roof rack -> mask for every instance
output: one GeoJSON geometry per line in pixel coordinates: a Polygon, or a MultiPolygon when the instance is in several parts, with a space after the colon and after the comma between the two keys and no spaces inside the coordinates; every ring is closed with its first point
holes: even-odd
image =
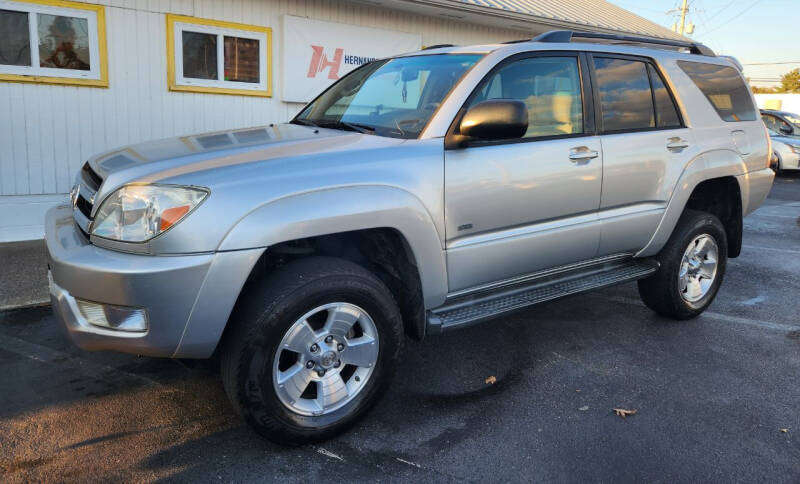
{"type": "Polygon", "coordinates": [[[420,50],[424,50],[422,51],[428,50],[442,48],[453,47],[456,45],[452,44],[437,44],[435,45],[427,46],[420,50]]]}
{"type": "Polygon", "coordinates": [[[628,35],[624,34],[613,34],[597,32],[578,32],[567,30],[554,30],[543,33],[532,39],[532,41],[553,43],[569,43],[575,38],[596,39],[648,44],[663,45],[673,47],[686,48],[693,54],[715,57],[715,53],[708,47],[703,44],[677,40],[663,39],[628,35]]]}

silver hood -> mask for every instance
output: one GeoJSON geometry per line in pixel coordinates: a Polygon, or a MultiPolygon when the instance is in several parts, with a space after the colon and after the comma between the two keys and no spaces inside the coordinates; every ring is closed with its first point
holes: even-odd
{"type": "Polygon", "coordinates": [[[126,183],[170,182],[179,178],[185,183],[193,173],[213,171],[238,165],[258,163],[279,159],[299,159],[345,151],[387,147],[401,144],[403,140],[362,134],[353,132],[288,124],[274,125],[169,138],[136,144],[101,154],[89,160],[90,166],[104,181],[96,196],[99,200],[126,183]]]}

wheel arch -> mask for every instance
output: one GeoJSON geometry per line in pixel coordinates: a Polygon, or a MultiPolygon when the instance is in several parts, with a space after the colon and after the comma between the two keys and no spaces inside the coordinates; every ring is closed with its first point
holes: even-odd
{"type": "Polygon", "coordinates": [[[446,268],[442,240],[431,216],[420,200],[408,192],[397,187],[369,185],[320,190],[282,198],[266,204],[254,210],[231,229],[219,247],[222,251],[240,250],[252,247],[266,247],[262,255],[252,266],[248,278],[251,282],[281,260],[310,255],[328,255],[356,262],[376,272],[393,292],[401,308],[407,334],[420,340],[424,335],[424,309],[440,305],[447,295],[446,268]]]}
{"type": "Polygon", "coordinates": [[[747,174],[747,166],[739,153],[731,150],[716,150],[699,155],[686,166],[674,189],[666,210],[656,231],[647,246],[637,253],[637,257],[648,257],[657,254],[668,240],[684,211],[688,208],[712,213],[720,219],[725,227],[729,248],[729,257],[737,257],[741,251],[742,219],[745,214],[743,208],[746,204],[742,201],[747,194],[742,175],[747,174]]]}

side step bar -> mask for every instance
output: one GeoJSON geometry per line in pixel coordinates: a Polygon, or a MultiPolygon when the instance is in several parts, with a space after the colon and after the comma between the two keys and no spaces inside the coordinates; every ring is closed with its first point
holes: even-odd
{"type": "Polygon", "coordinates": [[[457,298],[436,309],[428,311],[426,334],[435,334],[464,327],[539,303],[590,290],[639,279],[649,276],[657,270],[659,266],[655,260],[630,258],[624,260],[611,262],[549,275],[517,285],[496,290],[457,298]]]}

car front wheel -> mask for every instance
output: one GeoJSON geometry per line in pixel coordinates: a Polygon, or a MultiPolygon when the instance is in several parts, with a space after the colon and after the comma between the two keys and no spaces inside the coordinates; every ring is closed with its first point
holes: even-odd
{"type": "Polygon", "coordinates": [[[399,310],[391,294],[382,281],[362,267],[344,260],[324,257],[315,257],[294,262],[279,269],[262,284],[245,294],[232,319],[231,333],[226,335],[222,350],[222,375],[225,388],[234,407],[258,433],[277,443],[295,445],[327,439],[347,429],[366,413],[386,390],[395,368],[402,341],[402,326],[399,310]]]}

